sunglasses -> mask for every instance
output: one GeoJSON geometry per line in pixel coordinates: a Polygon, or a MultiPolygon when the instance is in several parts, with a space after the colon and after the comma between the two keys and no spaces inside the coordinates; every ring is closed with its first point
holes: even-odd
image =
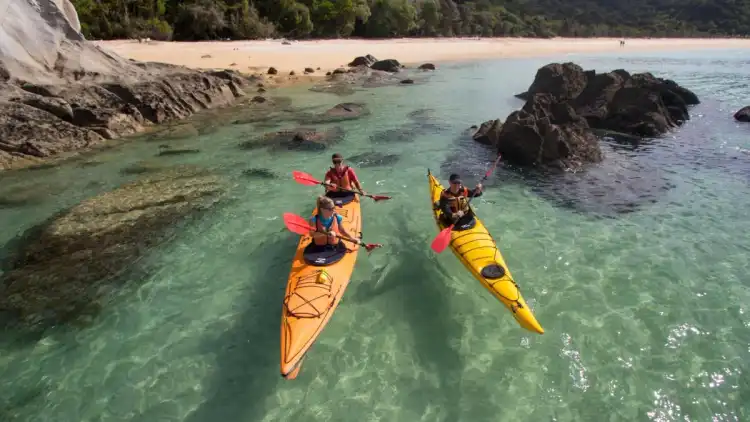
{"type": "Polygon", "coordinates": [[[325,207],[327,208],[321,208],[321,209],[330,211],[334,211],[334,208],[329,208],[325,207]]]}
{"type": "Polygon", "coordinates": [[[333,160],[333,164],[340,164],[344,161],[342,160],[333,160]]]}

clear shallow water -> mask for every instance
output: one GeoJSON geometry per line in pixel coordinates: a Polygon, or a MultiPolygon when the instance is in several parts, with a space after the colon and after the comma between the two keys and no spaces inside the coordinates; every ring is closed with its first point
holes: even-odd
{"type": "Polygon", "coordinates": [[[427,167],[445,177],[452,168],[478,176],[491,160],[489,151],[460,138],[467,126],[507,114],[522,104],[511,96],[527,88],[537,67],[552,60],[542,58],[445,65],[423,85],[374,89],[343,98],[290,89],[296,106],[327,106],[344,101],[366,101],[373,115],[341,125],[347,138],[334,149],[349,155],[375,151],[401,156],[392,166],[357,169],[366,189],[393,195],[389,203],[363,203],[365,240],[387,244],[369,257],[362,254],[344,300],[308,357],[297,381],[284,381],[278,375],[280,306],[296,239],[284,230],[280,217],[285,210],[307,215],[319,190],[293,183],[290,173],[295,168],[321,176],[332,152],[241,151],[236,144],[261,131],[250,125],[227,125],[203,136],[174,140],[137,140],[56,168],[2,174],[2,187],[24,201],[0,208],[0,244],[62,209],[140,176],[120,171],[142,160],[155,165],[196,164],[215,169],[231,181],[230,199],[137,263],[148,276],[123,293],[86,328],[55,328],[30,345],[7,335],[0,353],[0,419],[14,421],[344,421],[359,420],[416,421],[747,420],[750,416],[750,318],[748,210],[750,203],[749,127],[735,124],[730,115],[749,98],[747,52],[727,51],[633,54],[628,58],[567,56],[587,68],[645,70],[671,78],[696,91],[705,102],[692,110],[693,120],[674,134],[632,150],[605,145],[606,162],[584,174],[543,181],[501,168],[476,208],[500,244],[506,260],[546,333],[541,337],[521,330],[502,305],[464,271],[452,254],[434,255],[427,246],[436,232],[428,207],[427,167]],[[432,108],[410,143],[375,135],[387,130],[415,128],[407,113],[432,108]],[[155,158],[160,142],[183,148],[200,148],[199,154],[155,158]],[[266,168],[280,176],[278,181],[247,177],[241,173],[248,168],[266,168]]]}

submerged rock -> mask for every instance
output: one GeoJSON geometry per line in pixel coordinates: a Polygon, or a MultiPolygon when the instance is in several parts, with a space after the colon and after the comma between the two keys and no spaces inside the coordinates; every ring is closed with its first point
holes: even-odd
{"type": "Polygon", "coordinates": [[[53,217],[47,222],[26,232],[16,243],[20,245],[13,259],[6,263],[4,274],[0,278],[0,312],[12,317],[13,322],[28,327],[41,328],[78,319],[83,314],[94,313],[105,304],[107,292],[120,285],[130,271],[135,271],[137,261],[147,250],[160,244],[168,233],[169,228],[189,215],[207,209],[219,201],[225,190],[224,184],[217,176],[193,167],[178,167],[129,184],[87,200],[53,217]]]}
{"type": "Polygon", "coordinates": [[[264,168],[249,168],[251,169],[246,169],[242,171],[242,175],[249,178],[268,179],[276,179],[279,177],[275,173],[268,169],[264,168]]]}
{"type": "Polygon", "coordinates": [[[313,124],[320,123],[326,123],[343,121],[357,119],[370,114],[370,112],[364,103],[341,103],[329,109],[323,113],[316,115],[301,116],[300,121],[313,124]]]}
{"type": "Polygon", "coordinates": [[[300,127],[289,130],[284,130],[267,133],[257,138],[250,139],[241,143],[240,148],[246,150],[254,150],[262,148],[270,147],[274,149],[301,150],[323,150],[343,140],[344,136],[344,130],[338,127],[335,127],[320,131],[313,128],[305,127],[300,127]]]}
{"type": "Polygon", "coordinates": [[[364,168],[373,167],[386,166],[391,165],[400,160],[400,156],[396,154],[389,154],[373,151],[366,153],[358,154],[347,158],[347,160],[355,166],[364,168]]]}

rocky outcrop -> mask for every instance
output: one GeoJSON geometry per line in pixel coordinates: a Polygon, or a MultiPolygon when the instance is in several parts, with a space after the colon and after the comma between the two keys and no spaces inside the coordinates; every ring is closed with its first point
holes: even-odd
{"type": "Polygon", "coordinates": [[[602,155],[594,132],[609,131],[637,137],[655,137],[663,134],[689,119],[688,106],[698,104],[699,100],[695,94],[673,81],[657,78],[649,73],[631,74],[624,70],[620,70],[599,74],[592,70],[586,71],[575,63],[551,63],[539,69],[528,91],[516,96],[526,101],[524,108],[509,115],[501,130],[490,130],[493,124],[486,122],[474,138],[482,143],[496,145],[500,153],[508,160],[521,165],[550,165],[570,169],[601,160],[602,155]]]}
{"type": "Polygon", "coordinates": [[[476,141],[482,144],[487,145],[495,145],[499,136],[500,132],[502,128],[502,122],[498,119],[483,122],[478,129],[472,134],[472,138],[476,141]]]}
{"type": "Polygon", "coordinates": [[[734,115],[735,120],[742,122],[750,122],[750,106],[746,106],[736,112],[734,115]]]}
{"type": "Polygon", "coordinates": [[[351,61],[348,65],[348,66],[353,67],[362,66],[366,66],[368,67],[377,62],[377,59],[373,56],[369,54],[366,55],[357,57],[351,61]]]}
{"type": "Polygon", "coordinates": [[[357,119],[370,114],[370,112],[364,103],[342,103],[336,105],[333,107],[322,113],[315,115],[302,116],[300,120],[306,123],[316,124],[321,123],[339,122],[341,121],[357,119]]]}
{"type": "Polygon", "coordinates": [[[73,152],[112,139],[138,132],[150,125],[181,119],[203,109],[227,105],[243,95],[247,80],[233,71],[200,72],[177,66],[128,60],[101,49],[83,39],[75,10],[69,0],[19,0],[11,2],[0,24],[0,114],[0,170],[28,165],[64,152],[73,152]]]}
{"type": "Polygon", "coordinates": [[[371,69],[376,70],[393,73],[399,72],[403,66],[395,59],[388,59],[379,61],[378,61],[369,66],[371,69]]]}
{"type": "Polygon", "coordinates": [[[5,318],[22,325],[42,328],[46,326],[74,320],[83,314],[95,313],[105,302],[109,292],[118,286],[125,271],[136,271],[138,259],[146,249],[161,243],[168,235],[171,227],[186,217],[207,209],[220,200],[225,191],[224,183],[217,176],[192,167],[180,167],[158,173],[87,200],[61,213],[40,226],[30,230],[17,240],[18,252],[5,266],[0,282],[0,312],[5,318]]]}

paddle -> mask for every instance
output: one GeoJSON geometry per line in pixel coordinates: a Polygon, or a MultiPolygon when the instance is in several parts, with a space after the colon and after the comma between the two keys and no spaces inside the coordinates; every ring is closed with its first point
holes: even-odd
{"type": "MultiPolygon", "coordinates": [[[[309,223],[309,222],[300,216],[292,213],[284,213],[283,216],[284,222],[287,228],[294,233],[301,235],[306,235],[310,233],[310,231],[316,231],[309,223]]],[[[367,244],[362,241],[338,234],[336,235],[341,239],[364,247],[369,252],[376,248],[382,247],[382,244],[367,244]]],[[[326,233],[318,231],[316,232],[321,233],[326,233]]]]}
{"type": "MultiPolygon", "coordinates": [[[[432,250],[437,253],[441,253],[448,245],[451,239],[451,232],[455,224],[455,223],[444,229],[436,236],[431,245],[432,250]]],[[[481,179],[480,184],[484,182],[490,175],[494,170],[501,158],[499,154],[497,158],[493,164],[485,174],[483,178],[481,179]]],[[[471,196],[467,204],[468,205],[475,196],[471,196]]]]}
{"type": "MultiPolygon", "coordinates": [[[[310,174],[299,171],[293,171],[294,178],[298,183],[309,186],[319,185],[330,186],[330,184],[327,184],[316,179],[310,174]]],[[[363,195],[369,197],[376,201],[387,200],[392,198],[390,196],[365,194],[363,195]]],[[[339,188],[340,190],[348,192],[356,193],[362,195],[362,192],[348,189],[339,188]]]]}

